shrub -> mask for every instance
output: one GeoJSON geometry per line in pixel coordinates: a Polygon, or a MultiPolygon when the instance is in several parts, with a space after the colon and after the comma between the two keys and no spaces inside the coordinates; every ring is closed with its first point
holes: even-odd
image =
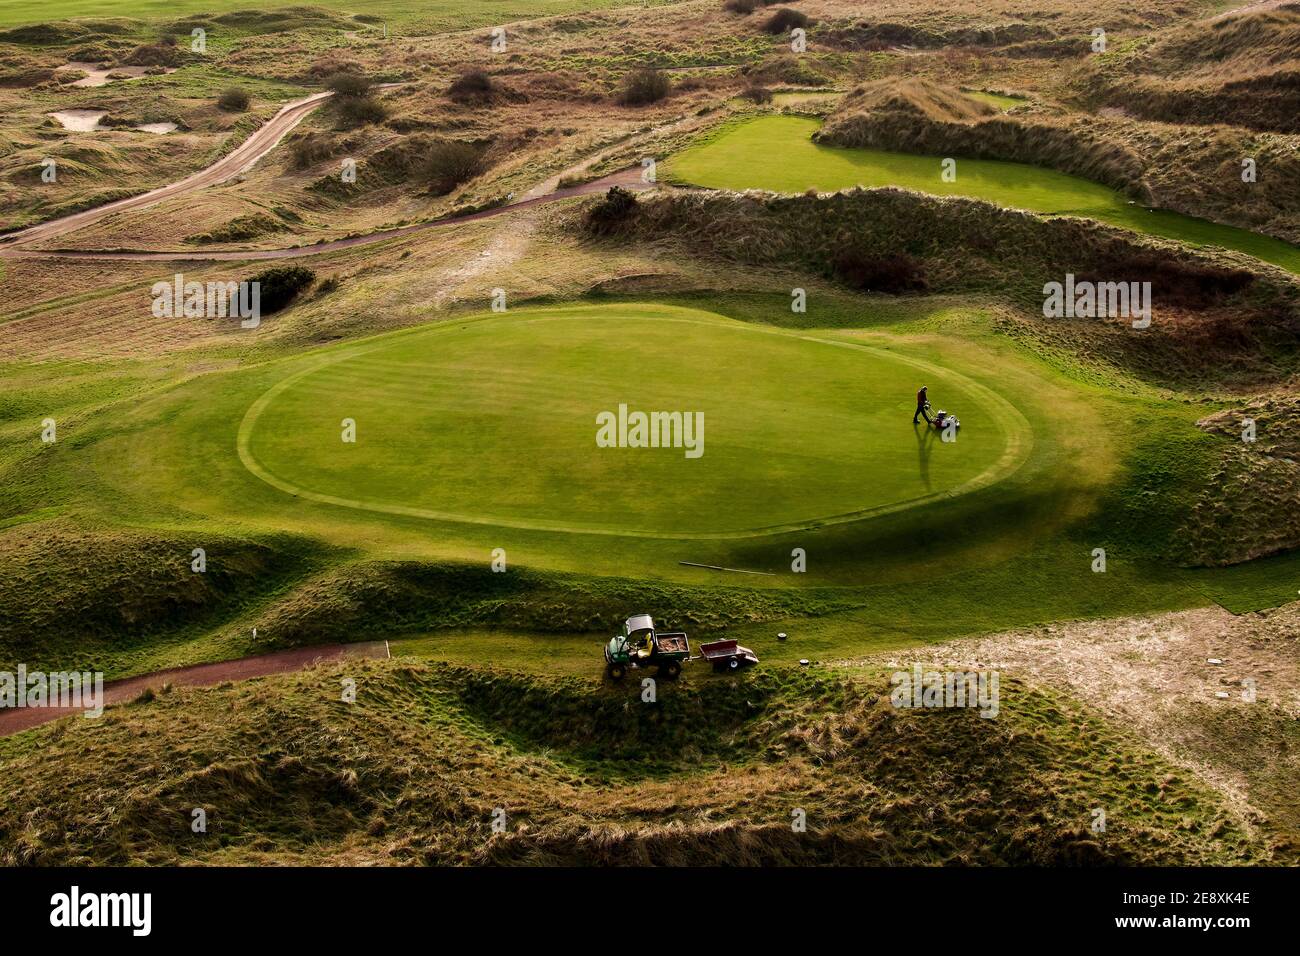
{"type": "Polygon", "coordinates": [[[427,154],[419,166],[419,177],[428,184],[436,195],[444,195],[451,192],[458,186],[479,174],[483,167],[483,149],[473,144],[451,140],[440,140],[432,143],[427,154]]]}
{"type": "Polygon", "coordinates": [[[611,188],[603,198],[590,207],[586,216],[586,224],[589,231],[597,235],[607,235],[616,231],[639,211],[639,203],[635,195],[622,187],[615,186],[611,188]]]}
{"type": "Polygon", "coordinates": [[[221,93],[217,100],[217,106],[221,109],[228,112],[242,112],[248,110],[251,100],[249,93],[241,88],[233,87],[227,89],[221,93]]]}
{"type": "Polygon", "coordinates": [[[370,96],[345,96],[338,101],[338,112],[342,125],[346,127],[352,127],[382,122],[388,115],[387,108],[375,98],[370,96]]]}
{"type": "Polygon", "coordinates": [[[367,96],[372,88],[368,79],[360,74],[349,71],[338,71],[327,77],[325,85],[337,95],[343,98],[358,98],[367,96]]]}
{"type": "Polygon", "coordinates": [[[667,75],[653,68],[639,68],[625,75],[617,100],[621,105],[643,105],[656,102],[667,96],[671,89],[671,83],[667,75]]]}
{"type": "Polygon", "coordinates": [[[481,103],[492,99],[497,91],[496,86],[492,79],[486,72],[479,70],[464,73],[451,83],[447,91],[450,98],[457,102],[464,103],[481,103]]]}
{"type": "Polygon", "coordinates": [[[743,15],[749,15],[757,9],[775,4],[781,0],[726,0],[723,4],[723,9],[729,12],[737,13],[743,15]]]}
{"type": "Polygon", "coordinates": [[[329,136],[315,132],[309,132],[292,140],[289,145],[289,151],[295,167],[299,169],[305,169],[335,155],[336,144],[329,136]]]}
{"type": "Polygon", "coordinates": [[[740,93],[740,97],[756,104],[763,104],[770,103],[773,99],[773,95],[770,89],[756,85],[751,85],[740,93]]]}
{"type": "Polygon", "coordinates": [[[928,286],[921,263],[906,254],[897,253],[880,256],[871,256],[854,249],[847,249],[839,253],[833,261],[833,269],[837,277],[846,284],[858,290],[895,294],[925,291],[928,286]]]}
{"type": "Polygon", "coordinates": [[[784,8],[775,12],[764,24],[762,28],[764,32],[775,35],[784,34],[795,28],[807,27],[810,22],[809,16],[800,11],[784,8]]]}
{"type": "Polygon", "coordinates": [[[285,308],[302,292],[312,285],[315,279],[315,274],[310,268],[296,267],[276,267],[254,275],[249,281],[259,283],[260,311],[263,316],[272,314],[285,308]]]}

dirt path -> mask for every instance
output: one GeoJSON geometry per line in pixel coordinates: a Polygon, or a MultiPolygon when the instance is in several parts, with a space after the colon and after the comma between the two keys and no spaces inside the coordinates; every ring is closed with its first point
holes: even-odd
{"type": "Polygon", "coordinates": [[[293,129],[333,94],[329,92],[321,92],[287,104],[273,117],[255,131],[234,150],[211,165],[183,179],[139,195],[119,200],[58,219],[38,224],[0,237],[0,249],[58,237],[98,221],[114,213],[143,208],[186,193],[222,183],[245,172],[270,151],[293,129]]]}
{"type": "Polygon", "coordinates": [[[163,251],[53,250],[31,250],[0,246],[0,258],[93,260],[195,262],[279,260],[313,256],[386,241],[419,232],[488,218],[512,211],[571,197],[606,191],[615,184],[630,189],[646,188],[641,180],[641,170],[637,168],[612,174],[593,181],[478,212],[311,245],[284,249],[198,252],[187,250],[163,251]]]}
{"type": "Polygon", "coordinates": [[[1266,10],[1273,9],[1288,3],[1294,3],[1296,0],[1256,0],[1256,1],[1232,8],[1209,18],[1207,22],[1218,22],[1245,13],[1262,12],[1266,10]]]}
{"type": "MultiPolygon", "coordinates": [[[[165,684],[185,686],[210,686],[229,681],[243,680],[301,670],[319,661],[333,661],[348,658],[384,658],[389,656],[387,642],[378,641],[343,645],[328,645],[288,650],[234,660],[169,669],[107,683],[104,687],[104,704],[113,705],[133,700],[147,689],[157,691],[165,684]]],[[[38,708],[0,709],[0,736],[7,736],[67,716],[80,713],[80,709],[45,707],[38,708]]]]}
{"type": "MultiPolygon", "coordinates": [[[[156,251],[130,250],[24,249],[27,243],[61,236],[94,222],[111,213],[146,206],[197,189],[219,184],[251,167],[325,99],[333,94],[326,92],[287,105],[233,153],[204,170],[169,186],[47,223],[43,223],[0,238],[0,259],[47,259],[190,262],[251,261],[290,259],[318,255],[385,241],[418,232],[492,217],[507,212],[576,196],[602,192],[615,185],[634,190],[646,188],[639,168],[624,170],[578,185],[560,188],[563,178],[579,177],[627,145],[620,142],[589,155],[576,164],[541,181],[512,203],[481,211],[347,238],[285,249],[209,251],[179,250],[156,251]]],[[[648,131],[653,136],[700,124],[699,116],[686,115],[648,131]]],[[[384,84],[385,89],[402,84],[384,84]]]]}

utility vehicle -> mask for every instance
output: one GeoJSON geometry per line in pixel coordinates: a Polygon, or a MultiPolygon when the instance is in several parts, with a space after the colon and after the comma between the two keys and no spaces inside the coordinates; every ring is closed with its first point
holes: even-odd
{"type": "Polygon", "coordinates": [[[609,640],[604,649],[607,676],[614,680],[622,679],[628,670],[646,667],[655,667],[657,676],[672,680],[680,674],[683,663],[689,660],[705,659],[709,661],[716,671],[736,670],[757,663],[758,659],[751,650],[740,646],[734,639],[701,644],[701,657],[691,657],[688,635],[683,632],[664,632],[656,630],[652,617],[646,613],[628,617],[619,634],[609,640]]]}

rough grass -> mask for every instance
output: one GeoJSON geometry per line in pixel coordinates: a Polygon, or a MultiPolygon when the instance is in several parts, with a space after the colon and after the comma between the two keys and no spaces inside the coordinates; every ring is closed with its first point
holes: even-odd
{"type": "Polygon", "coordinates": [[[1207,125],[1218,123],[1284,133],[1300,133],[1300,8],[1292,3],[1274,9],[1244,13],[1212,22],[1193,22],[1155,37],[1154,42],[1128,47],[1098,59],[1083,87],[1088,101],[1118,106],[1135,115],[1161,121],[1207,125]]]}
{"type": "Polygon", "coordinates": [[[157,649],[226,623],[252,606],[256,606],[310,571],[323,553],[308,543],[286,537],[257,540],[202,532],[186,535],[85,529],[63,522],[16,526],[0,533],[0,667],[10,671],[20,662],[31,668],[103,670],[111,677],[137,670],[133,663],[157,649]],[[198,573],[191,569],[194,548],[206,550],[206,572],[198,573]]]}
{"type": "Polygon", "coordinates": [[[736,680],[690,672],[674,685],[661,684],[657,704],[641,704],[637,685],[609,688],[593,681],[527,678],[505,672],[396,661],[345,664],[208,691],[176,690],[114,709],[96,723],[77,718],[0,741],[0,765],[11,784],[0,812],[0,858],[7,864],[265,864],[269,863],[528,864],[1211,864],[1268,862],[1271,850],[1211,792],[1066,699],[1006,678],[999,718],[985,721],[973,711],[898,712],[889,706],[883,674],[851,682],[790,671],[755,673],[736,680]],[[1105,835],[1088,831],[1096,805],[1108,810],[1105,835]],[[191,832],[191,810],[206,809],[208,833],[191,832]],[[343,677],[356,680],[357,703],[340,702],[343,677]],[[796,808],[806,813],[807,833],[795,833],[789,824],[796,808]],[[490,832],[495,808],[505,810],[505,833],[490,832]]]}
{"type": "Polygon", "coordinates": [[[1287,503],[1300,499],[1300,447],[1294,427],[1300,404],[1295,396],[1278,395],[1255,400],[1211,415],[1199,423],[1204,430],[1224,438],[1216,468],[1204,492],[1192,503],[1182,535],[1184,560],[1200,565],[1230,565],[1300,547],[1300,517],[1287,503]],[[1248,421],[1254,424],[1254,441],[1244,441],[1248,421]]]}

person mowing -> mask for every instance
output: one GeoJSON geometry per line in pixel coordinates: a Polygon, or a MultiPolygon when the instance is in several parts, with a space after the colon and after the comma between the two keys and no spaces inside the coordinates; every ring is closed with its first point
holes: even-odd
{"type": "Polygon", "coordinates": [[[918,392],[916,397],[917,403],[916,411],[914,415],[913,423],[918,424],[918,417],[923,416],[929,426],[933,424],[928,412],[930,407],[927,395],[928,386],[923,385],[918,392]]]}

